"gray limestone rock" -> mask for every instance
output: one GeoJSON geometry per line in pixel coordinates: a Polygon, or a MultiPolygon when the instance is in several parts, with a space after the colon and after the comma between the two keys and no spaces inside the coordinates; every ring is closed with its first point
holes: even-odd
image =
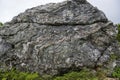
{"type": "Polygon", "coordinates": [[[22,70],[34,72],[38,72],[41,74],[47,74],[54,75],[63,73],[72,70],[79,70],[85,67],[89,68],[93,68],[93,69],[100,66],[104,68],[109,66],[109,64],[111,64],[115,61],[110,61],[111,55],[116,53],[117,54],[119,53],[117,45],[116,36],[117,32],[116,27],[109,21],[108,20],[103,12],[94,7],[89,3],[85,0],[69,0],[59,3],[52,3],[35,7],[27,10],[23,13],[22,13],[15,17],[9,22],[4,25],[4,27],[0,28],[0,34],[1,38],[0,43],[0,63],[1,63],[0,67],[9,66],[9,68],[15,67],[16,68],[20,70],[22,70]]]}

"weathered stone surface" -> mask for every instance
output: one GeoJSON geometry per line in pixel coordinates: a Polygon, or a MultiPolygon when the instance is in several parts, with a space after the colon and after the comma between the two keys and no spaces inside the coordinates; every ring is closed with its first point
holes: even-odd
{"type": "Polygon", "coordinates": [[[0,28],[0,37],[1,35],[0,44],[0,59],[1,67],[8,66],[11,68],[14,67],[18,69],[23,70],[35,72],[37,71],[41,74],[49,74],[54,75],[72,70],[79,70],[83,68],[83,67],[94,68],[99,66],[104,67],[109,67],[109,64],[112,65],[113,61],[110,61],[111,55],[112,54],[116,53],[117,54],[119,53],[118,49],[117,45],[118,46],[117,42],[115,38],[117,33],[116,28],[106,17],[103,12],[94,7],[85,0],[69,0],[61,3],[52,3],[35,7],[27,10],[23,13],[22,13],[15,17],[13,19],[11,22],[5,24],[4,27],[0,28]]]}

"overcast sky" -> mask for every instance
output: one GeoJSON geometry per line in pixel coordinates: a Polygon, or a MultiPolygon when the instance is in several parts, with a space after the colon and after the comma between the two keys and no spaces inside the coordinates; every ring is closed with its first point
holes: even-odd
{"type": "MultiPolygon", "coordinates": [[[[24,12],[27,8],[31,8],[36,6],[41,5],[52,2],[56,2],[54,3],[63,1],[65,0],[0,0],[0,20],[1,22],[5,22],[9,21],[15,16],[22,12],[24,12]]],[[[120,8],[119,10],[120,6],[120,0],[88,0],[89,2],[95,6],[96,6],[105,13],[108,18],[115,23],[120,23],[120,8]]]]}

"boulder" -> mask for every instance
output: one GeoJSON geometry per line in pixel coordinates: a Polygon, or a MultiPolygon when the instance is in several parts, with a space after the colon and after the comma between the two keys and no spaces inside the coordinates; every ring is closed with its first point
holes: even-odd
{"type": "Polygon", "coordinates": [[[84,68],[85,67],[94,69],[98,67],[107,68],[111,66],[114,67],[114,62],[115,61],[111,60],[111,55],[118,54],[119,54],[118,45],[116,38],[117,31],[115,26],[106,17],[104,13],[95,7],[93,7],[90,3],[85,0],[69,0],[59,3],[52,3],[35,7],[29,9],[15,17],[9,22],[5,23],[4,27],[0,28],[0,68],[8,67],[9,68],[15,68],[24,71],[37,72],[41,74],[46,74],[55,75],[65,73],[72,70],[80,70],[84,68]]]}

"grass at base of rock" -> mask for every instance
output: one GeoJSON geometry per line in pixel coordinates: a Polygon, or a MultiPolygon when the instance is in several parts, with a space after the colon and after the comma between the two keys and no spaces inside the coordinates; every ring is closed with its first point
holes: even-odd
{"type": "Polygon", "coordinates": [[[64,76],[59,76],[53,79],[54,80],[99,80],[99,76],[98,78],[95,74],[88,70],[83,70],[79,72],[70,72],[66,74],[62,75],[64,76]]]}
{"type": "MultiPolygon", "coordinates": [[[[4,71],[0,71],[0,80],[106,80],[110,78],[107,78],[104,72],[103,71],[99,71],[97,72],[92,70],[86,69],[82,70],[79,72],[74,72],[74,71],[67,73],[62,76],[55,76],[53,77],[49,75],[45,75],[41,76],[37,73],[22,72],[14,69],[7,71],[2,72],[4,71]]],[[[119,79],[120,72],[116,73],[116,69],[115,72],[113,74],[114,77],[118,77],[119,79]]],[[[120,68],[117,68],[117,70],[120,70],[120,68]]],[[[117,80],[116,78],[115,80],[117,80]]]]}
{"type": "Polygon", "coordinates": [[[13,70],[4,71],[0,71],[0,80],[42,80],[42,78],[37,74],[39,73],[33,73],[25,72],[21,72],[17,70],[11,69],[13,70]]]}

